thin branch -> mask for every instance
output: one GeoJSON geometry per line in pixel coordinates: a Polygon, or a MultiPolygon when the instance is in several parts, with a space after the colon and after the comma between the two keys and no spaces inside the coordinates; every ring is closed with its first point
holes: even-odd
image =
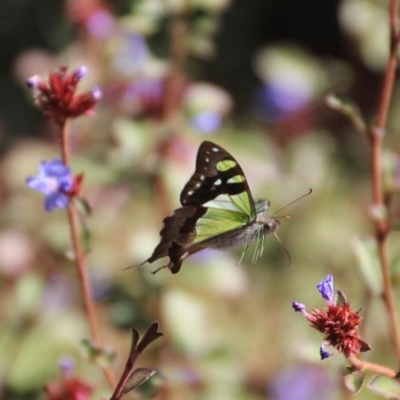
{"type": "Polygon", "coordinates": [[[179,130],[180,117],[183,93],[186,78],[184,72],[188,51],[187,41],[188,35],[188,22],[189,4],[188,0],[183,0],[182,9],[172,16],[171,25],[170,45],[169,56],[169,69],[165,81],[165,85],[163,98],[161,124],[162,128],[160,130],[166,135],[157,134],[160,138],[156,144],[155,149],[158,164],[156,170],[154,183],[158,201],[163,216],[170,214],[171,208],[162,172],[166,156],[169,148],[174,136],[179,130]]]}
{"type": "Polygon", "coordinates": [[[176,112],[180,111],[180,107],[182,99],[182,90],[185,78],[184,75],[184,68],[187,57],[188,22],[187,21],[189,9],[188,1],[186,0],[182,5],[182,9],[174,15],[171,24],[170,52],[169,57],[170,66],[166,81],[163,109],[163,120],[168,122],[172,118],[176,112]]]}
{"type": "MultiPolygon", "coordinates": [[[[382,178],[382,144],[385,133],[394,84],[397,65],[397,51],[399,43],[398,24],[399,0],[390,0],[390,53],[387,65],[375,123],[371,127],[369,131],[369,136],[371,144],[371,160],[372,180],[373,208],[380,213],[385,211],[386,207],[384,199],[384,194],[382,178]]],[[[384,298],[389,318],[390,332],[398,360],[400,360],[400,332],[395,303],[387,252],[387,245],[386,241],[389,230],[389,223],[386,215],[374,219],[375,223],[375,228],[379,251],[384,287],[384,298]]]]}
{"type": "MultiPolygon", "coordinates": [[[[97,347],[101,348],[102,344],[99,332],[98,324],[96,316],[87,272],[87,268],[85,256],[79,234],[79,217],[78,212],[71,201],[68,206],[68,215],[71,239],[73,245],[75,260],[77,266],[85,313],[88,319],[91,337],[93,344],[97,347]]],[[[64,165],[69,165],[69,158],[67,123],[65,122],[61,127],[61,138],[62,158],[64,165]]],[[[103,372],[111,388],[115,387],[116,383],[116,379],[110,368],[102,367],[103,372]]]]}
{"type": "Polygon", "coordinates": [[[347,359],[351,364],[355,368],[360,371],[369,371],[382,375],[386,376],[390,378],[395,379],[397,376],[397,372],[394,370],[390,368],[377,364],[369,362],[363,361],[354,356],[352,356],[347,358],[347,359]]]}

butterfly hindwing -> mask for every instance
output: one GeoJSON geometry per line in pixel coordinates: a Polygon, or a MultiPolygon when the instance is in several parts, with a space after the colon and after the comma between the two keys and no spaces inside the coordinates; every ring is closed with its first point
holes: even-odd
{"type": "Polygon", "coordinates": [[[208,240],[213,239],[226,233],[233,231],[247,224],[247,217],[245,214],[222,209],[218,209],[203,207],[188,206],[177,209],[172,215],[165,218],[163,222],[164,226],[160,233],[161,238],[160,242],[149,259],[145,261],[151,263],[163,257],[169,256],[170,262],[165,266],[170,269],[172,273],[177,273],[180,269],[182,262],[190,255],[208,247],[214,247],[209,245],[208,240]]]}
{"type": "Polygon", "coordinates": [[[160,258],[168,256],[171,261],[165,266],[170,269],[172,273],[177,273],[180,269],[183,260],[193,253],[202,249],[204,247],[193,245],[193,239],[195,235],[195,227],[198,220],[207,212],[207,208],[189,206],[180,208],[174,211],[172,215],[165,218],[163,222],[164,226],[160,233],[161,238],[160,242],[149,259],[144,262],[153,262],[160,258]]]}

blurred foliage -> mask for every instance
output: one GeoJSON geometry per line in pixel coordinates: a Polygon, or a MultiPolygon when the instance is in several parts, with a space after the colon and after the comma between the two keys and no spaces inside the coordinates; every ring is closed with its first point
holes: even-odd
{"type": "MultiPolygon", "coordinates": [[[[94,116],[80,119],[70,124],[73,172],[84,173],[83,193],[92,211],[84,220],[90,233],[88,259],[102,336],[115,360],[113,366],[119,374],[129,351],[130,326],[142,333],[155,318],[165,336],[150,347],[139,361],[159,372],[138,390],[147,399],[159,392],[160,398],[218,400],[304,400],[331,400],[344,398],[340,381],[346,361],[338,355],[323,362],[319,361],[320,338],[290,309],[293,299],[314,306],[322,302],[314,286],[330,272],[355,309],[362,308],[364,338],[374,348],[365,358],[395,366],[380,291],[372,232],[368,141],[341,115],[324,106],[324,96],[330,92],[349,93],[368,120],[374,112],[388,49],[387,2],[350,0],[331,2],[281,2],[263,1],[193,0],[91,1],[80,0],[27,2],[19,11],[14,1],[1,0],[0,5],[12,19],[0,31],[2,39],[20,39],[18,49],[8,43],[7,71],[2,71],[0,137],[2,148],[0,165],[0,381],[4,400],[44,399],[43,385],[59,376],[58,360],[67,353],[76,361],[75,374],[94,385],[93,400],[111,395],[99,368],[85,359],[82,342],[89,337],[74,264],[66,257],[71,245],[65,212],[45,213],[41,196],[25,187],[25,178],[36,172],[38,163],[59,156],[57,129],[31,106],[23,84],[30,75],[43,74],[63,63],[75,67],[85,63],[90,70],[86,85],[100,85],[105,95],[94,116]],[[172,276],[166,269],[152,276],[153,265],[121,270],[147,259],[157,244],[163,218],[179,205],[179,193],[193,172],[198,145],[207,138],[226,148],[242,165],[254,197],[270,199],[272,213],[312,189],[314,193],[277,214],[291,214],[291,220],[282,219],[278,235],[293,260],[289,266],[285,250],[273,236],[267,238],[263,257],[253,266],[251,247],[239,266],[240,250],[225,253],[205,251],[186,260],[180,273],[172,276]],[[171,94],[165,94],[171,67],[178,57],[184,58],[179,84],[171,94]],[[262,35],[266,21],[273,20],[281,36],[262,35]],[[186,25],[183,36],[174,37],[171,33],[181,17],[186,25]],[[330,30],[318,30],[319,7],[327,7],[320,22],[329,21],[330,30]],[[166,96],[173,104],[173,112],[166,113],[166,96]],[[14,25],[18,21],[29,21],[29,26],[14,25]],[[249,32],[252,21],[260,30],[249,32]]],[[[400,95],[396,89],[387,146],[385,180],[390,194],[399,191],[398,126],[400,95]]],[[[397,230],[389,239],[390,258],[399,264],[397,230]]],[[[394,197],[390,214],[394,226],[398,226],[400,204],[394,197]]],[[[363,400],[378,398],[363,388],[363,400]]]]}

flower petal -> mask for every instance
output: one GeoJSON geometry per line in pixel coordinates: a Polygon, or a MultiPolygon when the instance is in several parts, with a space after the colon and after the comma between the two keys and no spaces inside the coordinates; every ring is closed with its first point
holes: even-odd
{"type": "Polygon", "coordinates": [[[294,311],[299,312],[303,312],[306,308],[306,306],[302,303],[296,302],[292,302],[292,309],[293,307],[294,311]]]}
{"type": "Polygon", "coordinates": [[[334,354],[332,354],[325,350],[325,348],[324,344],[322,344],[319,351],[321,359],[322,360],[326,359],[332,356],[334,354]]]}
{"type": "Polygon", "coordinates": [[[57,192],[53,192],[46,196],[45,201],[45,207],[46,211],[50,212],[54,210],[54,208],[58,207],[61,208],[67,208],[69,200],[67,196],[65,194],[57,192]]]}
{"type": "Polygon", "coordinates": [[[333,289],[333,277],[330,273],[329,275],[327,275],[326,279],[322,281],[316,286],[318,290],[321,294],[324,299],[330,303],[332,302],[334,294],[333,289]]]}
{"type": "Polygon", "coordinates": [[[28,177],[26,180],[27,185],[31,188],[38,191],[43,193],[46,194],[48,193],[48,185],[46,184],[46,180],[41,177],[39,176],[28,177]]]}

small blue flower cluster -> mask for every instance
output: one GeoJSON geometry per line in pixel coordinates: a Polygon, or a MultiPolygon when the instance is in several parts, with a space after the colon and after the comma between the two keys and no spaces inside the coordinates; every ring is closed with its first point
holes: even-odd
{"type": "Polygon", "coordinates": [[[42,161],[39,166],[39,175],[28,177],[26,181],[29,187],[45,194],[45,209],[49,212],[53,211],[56,207],[67,209],[69,202],[69,198],[68,193],[70,193],[74,185],[74,181],[72,173],[69,167],[65,166],[60,159],[55,159],[51,161],[42,161]]]}

